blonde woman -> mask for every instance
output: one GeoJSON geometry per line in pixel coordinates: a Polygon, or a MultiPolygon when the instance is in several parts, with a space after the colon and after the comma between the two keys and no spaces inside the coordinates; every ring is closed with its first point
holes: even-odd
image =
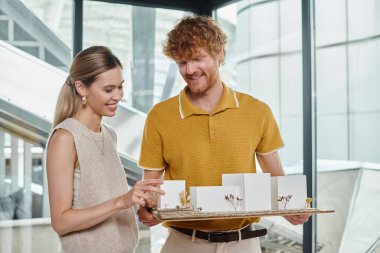
{"type": "Polygon", "coordinates": [[[121,63],[107,47],[95,46],[84,50],[75,57],[71,66],[69,76],[59,95],[53,124],[54,128],[48,141],[47,156],[47,169],[51,216],[52,226],[59,236],[61,244],[60,252],[134,252],[138,239],[138,232],[133,207],[136,203],[144,207],[150,200],[147,192],[152,191],[160,194],[164,192],[157,187],[163,180],[146,180],[137,182],[135,186],[129,190],[123,168],[119,159],[116,147],[116,135],[113,129],[101,123],[103,116],[111,117],[115,115],[118,103],[123,96],[123,80],[121,63]]]}

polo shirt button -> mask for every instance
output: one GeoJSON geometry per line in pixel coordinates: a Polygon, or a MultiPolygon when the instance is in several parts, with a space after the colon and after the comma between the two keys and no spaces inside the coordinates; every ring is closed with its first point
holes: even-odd
{"type": "Polygon", "coordinates": [[[213,130],[212,129],[211,134],[214,134],[216,132],[213,130]]]}

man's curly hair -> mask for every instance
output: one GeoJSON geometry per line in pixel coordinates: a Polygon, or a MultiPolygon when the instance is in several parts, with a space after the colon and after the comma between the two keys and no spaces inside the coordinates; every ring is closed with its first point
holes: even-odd
{"type": "Polygon", "coordinates": [[[227,41],[227,36],[212,18],[203,16],[188,16],[179,20],[173,30],[168,33],[166,39],[163,43],[163,53],[168,57],[174,60],[184,58],[188,59],[195,55],[195,54],[199,48],[205,49],[211,56],[215,56],[223,49],[225,49],[225,45],[227,41]]]}

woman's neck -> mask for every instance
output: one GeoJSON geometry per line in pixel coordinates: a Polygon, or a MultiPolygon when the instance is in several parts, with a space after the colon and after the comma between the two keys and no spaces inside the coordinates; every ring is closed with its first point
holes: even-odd
{"type": "Polygon", "coordinates": [[[101,124],[102,116],[96,114],[87,110],[83,109],[79,109],[75,115],[72,117],[74,118],[83,124],[90,130],[95,132],[99,132],[101,128],[100,126],[101,124]]]}

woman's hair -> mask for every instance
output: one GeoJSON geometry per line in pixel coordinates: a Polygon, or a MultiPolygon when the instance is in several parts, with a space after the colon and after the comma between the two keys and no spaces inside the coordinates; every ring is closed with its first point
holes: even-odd
{"type": "Polygon", "coordinates": [[[188,16],[179,20],[173,30],[168,33],[166,39],[163,43],[163,53],[170,58],[174,60],[177,60],[181,58],[192,58],[199,48],[205,49],[210,55],[215,56],[224,48],[227,41],[227,36],[212,18],[204,16],[188,16]]]}
{"type": "Polygon", "coordinates": [[[70,68],[69,75],[61,89],[56,106],[53,124],[54,127],[66,119],[72,117],[76,113],[78,108],[81,103],[81,98],[75,87],[75,81],[81,81],[88,89],[96,79],[98,75],[116,67],[123,68],[118,58],[107,47],[101,46],[92,46],[78,53],[74,58],[70,68]]]}

